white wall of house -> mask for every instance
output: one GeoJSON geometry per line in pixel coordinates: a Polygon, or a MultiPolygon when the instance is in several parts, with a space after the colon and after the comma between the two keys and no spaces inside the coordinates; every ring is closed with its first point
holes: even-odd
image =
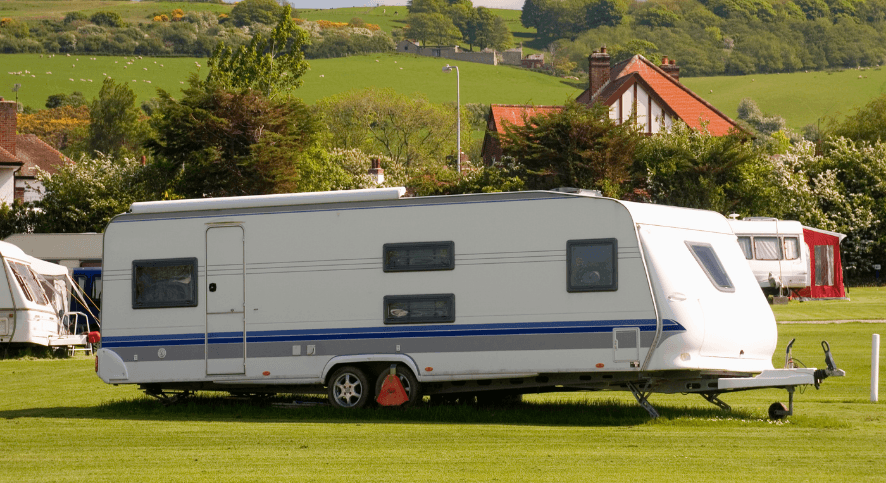
{"type": "Polygon", "coordinates": [[[6,203],[10,205],[14,202],[15,184],[14,175],[15,171],[19,167],[0,167],[0,203],[6,203]]]}
{"type": "Polygon", "coordinates": [[[42,200],[44,191],[44,187],[41,181],[30,179],[16,179],[15,184],[16,188],[22,188],[24,192],[23,197],[23,202],[28,203],[42,200]]]}
{"type": "Polygon", "coordinates": [[[636,109],[637,118],[636,122],[643,132],[656,133],[669,130],[673,123],[672,117],[664,109],[642,86],[638,85],[627,89],[610,107],[610,118],[617,121],[622,121],[627,119],[631,116],[633,109],[636,109]]]}

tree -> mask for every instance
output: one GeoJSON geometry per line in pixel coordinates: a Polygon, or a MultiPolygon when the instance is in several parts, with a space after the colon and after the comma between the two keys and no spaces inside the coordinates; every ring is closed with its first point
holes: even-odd
{"type": "Polygon", "coordinates": [[[141,141],[141,130],[138,123],[139,111],[136,105],[136,95],[126,83],[118,84],[110,78],[105,78],[98,97],[92,101],[89,108],[90,120],[87,147],[90,153],[97,151],[116,158],[123,152],[134,152],[141,141]]]}
{"type": "Polygon", "coordinates": [[[237,26],[248,26],[257,23],[269,25],[274,23],[275,19],[279,18],[280,14],[283,9],[275,0],[244,0],[234,5],[233,9],[231,10],[230,17],[237,26]]]}
{"type": "Polygon", "coordinates": [[[88,135],[90,116],[89,108],[83,105],[75,107],[65,105],[63,106],[40,110],[32,114],[21,114],[18,119],[18,131],[22,134],[35,134],[39,138],[59,150],[65,152],[70,148],[76,147],[82,150],[88,135]]]}
{"type": "Polygon", "coordinates": [[[95,24],[100,26],[115,27],[125,27],[126,25],[122,17],[119,13],[111,11],[98,11],[90,17],[90,21],[95,24]]]}
{"type": "Polygon", "coordinates": [[[473,29],[475,42],[481,49],[492,47],[498,50],[503,50],[509,48],[513,41],[512,37],[504,20],[489,9],[484,7],[480,7],[476,8],[475,26],[473,29]]]}
{"type": "Polygon", "coordinates": [[[876,98],[841,121],[830,119],[829,126],[834,137],[845,137],[854,141],[866,141],[872,144],[881,141],[886,142],[886,93],[876,98]]]}
{"type": "Polygon", "coordinates": [[[68,163],[59,167],[54,175],[42,172],[36,177],[44,184],[45,196],[36,205],[41,211],[34,232],[45,233],[67,233],[102,232],[113,217],[128,210],[131,203],[144,200],[144,182],[152,181],[141,178],[142,165],[133,159],[125,158],[114,158],[102,154],[93,157],[83,156],[75,163],[68,163]]]}
{"type": "Polygon", "coordinates": [[[177,194],[192,197],[254,195],[296,190],[304,180],[301,169],[305,163],[310,163],[319,155],[314,149],[320,125],[304,103],[296,98],[271,98],[256,90],[246,89],[232,91],[217,83],[199,81],[194,74],[179,101],[163,90],[159,91],[159,107],[150,122],[155,134],[145,145],[155,155],[159,170],[169,178],[177,194]]]}
{"type": "Polygon", "coordinates": [[[614,26],[618,25],[623,17],[627,12],[627,5],[624,0],[598,0],[589,4],[585,11],[585,19],[587,28],[596,28],[602,26],[614,26]]]}
{"type": "Polygon", "coordinates": [[[429,41],[432,45],[452,45],[462,39],[462,35],[451,19],[439,13],[411,13],[406,17],[407,24],[404,30],[404,36],[421,41],[422,45],[428,45],[429,41]]]}
{"type": "Polygon", "coordinates": [[[522,126],[506,123],[501,141],[504,156],[510,157],[525,170],[523,176],[527,189],[550,189],[562,187],[572,187],[601,190],[604,195],[617,198],[624,196],[631,188],[631,168],[634,151],[642,137],[633,122],[618,123],[609,118],[608,107],[600,104],[589,106],[571,101],[559,112],[554,112],[525,119],[522,126]]]}
{"type": "Polygon", "coordinates": [[[768,170],[763,153],[757,151],[742,133],[738,132],[723,136],[713,136],[705,130],[698,131],[689,127],[684,122],[676,122],[670,130],[644,139],[637,150],[634,171],[641,180],[640,184],[653,203],[710,210],[726,214],[737,212],[748,215],[760,213],[765,206],[765,201],[771,194],[767,189],[766,177],[768,170]]]}
{"type": "Polygon", "coordinates": [[[59,93],[48,96],[45,106],[47,108],[54,108],[66,106],[70,106],[74,107],[87,105],[87,101],[82,92],[75,91],[70,94],[59,93]]]}
{"type": "Polygon", "coordinates": [[[407,9],[410,14],[415,13],[442,13],[445,11],[447,4],[446,0],[409,0],[407,3],[407,9]]]}
{"type": "Polygon", "coordinates": [[[20,233],[32,233],[36,226],[39,212],[33,209],[32,204],[25,204],[17,201],[10,205],[5,202],[0,205],[0,238],[5,238],[13,234],[20,233]]]}
{"type": "Polygon", "coordinates": [[[302,82],[301,77],[308,68],[302,49],[309,41],[308,33],[297,27],[290,16],[290,7],[286,6],[282,10],[277,24],[267,39],[259,33],[254,36],[248,47],[242,46],[235,51],[221,43],[208,63],[209,71],[207,82],[239,90],[248,89],[256,89],[268,96],[273,97],[299,87],[302,82]]]}

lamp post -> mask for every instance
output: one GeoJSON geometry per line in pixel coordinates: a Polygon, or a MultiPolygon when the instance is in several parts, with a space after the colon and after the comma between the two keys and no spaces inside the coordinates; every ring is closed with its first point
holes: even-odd
{"type": "Polygon", "coordinates": [[[456,73],[457,83],[457,140],[456,163],[457,173],[460,173],[460,157],[461,153],[460,146],[460,74],[457,66],[450,66],[448,64],[442,68],[442,73],[448,73],[454,69],[456,73]]]}

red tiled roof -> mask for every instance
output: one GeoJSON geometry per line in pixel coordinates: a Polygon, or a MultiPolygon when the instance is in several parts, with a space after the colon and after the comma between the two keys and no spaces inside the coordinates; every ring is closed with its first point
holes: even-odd
{"type": "Polygon", "coordinates": [[[17,164],[22,165],[21,161],[19,160],[8,151],[0,146],[0,164],[9,165],[13,164],[17,164]]]}
{"type": "MultiPolygon", "coordinates": [[[[613,66],[610,72],[610,83],[604,86],[595,98],[605,103],[614,90],[609,88],[619,80],[633,73],[637,74],[646,83],[674,114],[689,126],[697,130],[701,130],[703,122],[707,121],[707,130],[713,135],[719,136],[727,134],[738,125],[733,120],[687,88],[677,80],[640,55],[636,55],[631,58],[613,66]]],[[[586,90],[578,98],[578,102],[588,102],[591,94],[586,90]]]]}
{"type": "Polygon", "coordinates": [[[503,134],[504,130],[503,123],[507,122],[513,125],[520,126],[524,126],[524,115],[526,119],[542,114],[547,114],[553,112],[558,112],[562,110],[563,106],[550,106],[540,105],[536,106],[530,105],[509,105],[493,104],[491,107],[491,114],[495,127],[496,132],[503,134]]]}
{"type": "Polygon", "coordinates": [[[20,134],[16,136],[16,158],[24,164],[18,174],[18,177],[34,177],[37,173],[37,167],[51,174],[57,172],[57,167],[66,162],[71,162],[71,160],[58,151],[41,140],[35,134],[20,134]]]}

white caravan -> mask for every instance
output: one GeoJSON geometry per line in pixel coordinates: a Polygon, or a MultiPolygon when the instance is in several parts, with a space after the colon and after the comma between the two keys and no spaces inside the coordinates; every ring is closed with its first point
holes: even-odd
{"type": "MultiPolygon", "coordinates": [[[[149,395],[172,400],[199,389],[249,394],[325,391],[335,407],[362,407],[375,398],[390,367],[394,366],[412,402],[424,395],[442,398],[576,390],[629,390],[654,417],[655,411],[646,399],[652,393],[698,393],[724,408],[720,393],[756,387],[793,387],[816,383],[839,369],[774,368],[771,361],[777,338],[775,321],[725,218],[716,213],[559,192],[528,192],[405,198],[403,188],[139,203],[110,222],[104,236],[103,348],[98,351],[97,374],[108,384],[139,384],[149,395]]],[[[775,417],[791,413],[779,403],[775,417]]]]}
{"type": "Polygon", "coordinates": [[[804,240],[802,223],[795,221],[779,220],[775,218],[750,217],[742,220],[731,218],[729,223],[738,238],[738,243],[760,287],[767,293],[782,295],[783,289],[801,289],[810,286],[809,250],[804,240]]]}
{"type": "Polygon", "coordinates": [[[0,257],[2,264],[0,279],[0,343],[26,343],[47,346],[87,346],[86,325],[85,314],[67,312],[72,286],[66,267],[41,260],[27,255],[17,246],[0,241],[0,257]]]}

